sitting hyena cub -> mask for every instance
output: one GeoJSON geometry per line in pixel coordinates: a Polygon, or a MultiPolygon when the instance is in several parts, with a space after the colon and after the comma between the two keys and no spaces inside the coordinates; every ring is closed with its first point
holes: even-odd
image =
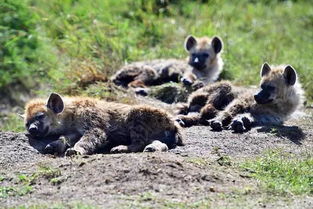
{"type": "Polygon", "coordinates": [[[124,87],[145,88],[146,86],[157,85],[171,81],[178,82],[182,81],[186,85],[193,85],[194,88],[199,88],[208,83],[216,81],[222,71],[223,63],[221,56],[220,56],[222,48],[222,41],[219,37],[207,38],[209,37],[196,38],[192,36],[188,36],[185,41],[185,48],[189,55],[189,61],[174,59],[160,59],[148,61],[136,62],[123,67],[110,78],[116,85],[120,85],[124,87]]]}
{"type": "Polygon", "coordinates": [[[280,125],[303,104],[303,91],[297,79],[296,71],[290,65],[271,67],[266,63],[264,63],[261,69],[261,78],[260,86],[261,90],[255,95],[249,92],[239,95],[238,98],[233,100],[225,109],[225,110],[218,113],[217,117],[210,122],[213,130],[217,131],[221,131],[223,127],[225,128],[229,126],[236,132],[242,132],[250,130],[252,126],[263,125],[280,125]]]}
{"type": "Polygon", "coordinates": [[[172,120],[169,114],[162,110],[143,105],[133,106],[124,104],[108,102],[86,97],[68,97],[62,98],[57,93],[52,93],[47,102],[40,99],[32,100],[26,105],[25,114],[25,126],[32,137],[39,138],[55,136],[59,139],[47,145],[45,149],[47,153],[53,153],[62,154],[66,151],[65,155],[78,154],[93,154],[100,150],[110,151],[111,153],[124,152],[138,152],[143,151],[147,152],[158,151],[165,151],[178,145],[183,145],[183,138],[180,126],[172,120]]]}

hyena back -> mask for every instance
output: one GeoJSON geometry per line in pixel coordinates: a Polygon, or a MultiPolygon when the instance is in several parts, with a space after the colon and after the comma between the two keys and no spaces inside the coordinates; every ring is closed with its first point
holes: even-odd
{"type": "Polygon", "coordinates": [[[236,132],[242,132],[250,130],[252,126],[265,125],[281,125],[286,120],[297,110],[302,106],[304,97],[303,91],[297,78],[297,74],[293,67],[289,65],[274,66],[270,67],[267,63],[264,63],[261,69],[261,79],[260,86],[261,90],[255,94],[255,95],[249,92],[239,95],[238,98],[233,101],[211,121],[211,126],[213,130],[219,131],[229,127],[236,132]]]}
{"type": "Polygon", "coordinates": [[[157,85],[171,81],[176,82],[182,81],[185,85],[194,85],[196,89],[203,86],[208,83],[216,81],[222,71],[223,63],[221,56],[220,56],[222,48],[222,41],[219,37],[207,38],[209,37],[196,38],[192,36],[188,36],[185,41],[185,48],[189,55],[189,61],[176,59],[160,59],[148,61],[136,62],[123,67],[110,78],[115,84],[127,87],[142,87],[146,86],[157,85]]]}
{"type": "Polygon", "coordinates": [[[47,145],[45,149],[47,153],[55,153],[62,154],[66,151],[65,155],[78,154],[93,154],[100,150],[109,151],[113,153],[120,152],[159,151],[165,151],[169,148],[173,148],[177,145],[183,145],[183,136],[180,126],[172,120],[171,116],[165,111],[148,106],[133,106],[124,104],[107,102],[87,97],[68,97],[62,98],[59,94],[52,93],[47,102],[40,99],[33,100],[28,103],[25,108],[25,125],[27,130],[31,136],[38,139],[50,136],[55,136],[59,139],[47,145]]]}

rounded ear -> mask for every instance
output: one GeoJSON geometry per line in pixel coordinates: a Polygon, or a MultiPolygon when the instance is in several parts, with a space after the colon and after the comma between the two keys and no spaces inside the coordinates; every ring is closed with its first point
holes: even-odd
{"type": "Polygon", "coordinates": [[[271,69],[268,63],[266,62],[262,65],[260,75],[262,77],[269,73],[271,70],[271,69]]]}
{"type": "Polygon", "coordinates": [[[221,38],[220,38],[216,36],[212,39],[211,44],[216,54],[220,52],[222,50],[223,44],[221,38]]]}
{"type": "Polygon", "coordinates": [[[296,73],[295,69],[291,66],[290,65],[286,66],[286,67],[284,71],[284,77],[286,81],[287,84],[290,85],[294,85],[296,81],[297,76],[296,73]]]}
{"type": "Polygon", "coordinates": [[[184,43],[185,49],[188,53],[192,47],[193,48],[197,43],[197,40],[191,35],[189,35],[185,40],[185,45],[184,43]]]}
{"type": "Polygon", "coordinates": [[[56,93],[51,93],[48,99],[47,104],[46,106],[50,109],[56,114],[61,113],[63,111],[64,107],[64,103],[60,95],[56,93]]]}

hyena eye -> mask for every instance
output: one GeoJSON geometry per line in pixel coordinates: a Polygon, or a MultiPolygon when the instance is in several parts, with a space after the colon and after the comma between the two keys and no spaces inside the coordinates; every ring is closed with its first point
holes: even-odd
{"type": "Polygon", "coordinates": [[[273,86],[268,86],[268,88],[270,91],[274,91],[275,89],[275,87],[273,86]]]}
{"type": "Polygon", "coordinates": [[[203,53],[203,57],[208,58],[209,56],[209,54],[207,53],[203,53]]]}
{"type": "Polygon", "coordinates": [[[46,116],[44,114],[40,114],[36,116],[35,119],[37,120],[41,120],[46,116]]]}

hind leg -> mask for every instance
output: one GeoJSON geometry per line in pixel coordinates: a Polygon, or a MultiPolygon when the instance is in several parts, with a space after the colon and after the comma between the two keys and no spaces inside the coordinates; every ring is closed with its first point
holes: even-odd
{"type": "Polygon", "coordinates": [[[194,113],[190,113],[187,115],[180,115],[176,116],[175,120],[183,127],[189,127],[194,125],[198,125],[200,121],[200,114],[196,112],[192,112],[194,113]]]}
{"type": "Polygon", "coordinates": [[[254,123],[254,118],[250,115],[252,114],[247,113],[245,114],[241,114],[235,117],[232,122],[231,125],[231,129],[236,133],[242,133],[250,130],[254,123]]]}
{"type": "Polygon", "coordinates": [[[145,127],[139,124],[135,124],[129,127],[130,131],[130,135],[131,143],[130,145],[120,145],[112,148],[110,152],[113,153],[121,153],[138,152],[142,152],[145,147],[147,143],[147,132],[145,129],[145,127]]]}
{"type": "Polygon", "coordinates": [[[212,104],[208,104],[206,105],[201,109],[200,114],[200,123],[203,125],[210,125],[208,121],[209,120],[217,116],[218,111],[212,104]]]}
{"type": "Polygon", "coordinates": [[[108,144],[107,136],[105,132],[102,129],[98,128],[94,128],[85,132],[83,136],[81,138],[74,146],[74,147],[68,149],[65,153],[67,156],[79,154],[82,155],[87,155],[94,154],[98,149],[102,148],[108,144]]]}

